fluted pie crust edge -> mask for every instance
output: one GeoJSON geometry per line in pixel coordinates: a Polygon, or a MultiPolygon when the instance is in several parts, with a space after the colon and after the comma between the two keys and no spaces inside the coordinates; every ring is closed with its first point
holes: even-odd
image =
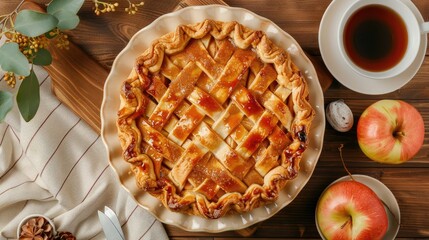
{"type": "Polygon", "coordinates": [[[293,179],[297,176],[302,155],[307,147],[310,128],[314,115],[314,111],[308,101],[309,97],[308,87],[299,70],[285,50],[275,45],[263,32],[252,30],[236,22],[221,22],[208,19],[200,23],[178,26],[175,31],[167,34],[154,41],[151,46],[136,59],[135,65],[128,79],[124,80],[120,92],[121,105],[118,114],[117,124],[124,160],[128,162],[136,179],[137,186],[161,200],[165,207],[175,211],[212,218],[218,218],[233,212],[243,213],[275,200],[288,181],[293,179]],[[183,86],[173,80],[169,83],[159,79],[173,74],[175,68],[170,58],[176,58],[179,63],[184,57],[179,54],[192,48],[193,53],[181,70],[187,72],[174,79],[182,80],[187,75],[191,78],[196,71],[204,75],[215,75],[214,81],[227,74],[216,71],[210,73],[211,64],[197,59],[200,55],[197,50],[208,45],[208,41],[224,46],[234,47],[237,57],[231,56],[235,61],[245,61],[237,78],[250,73],[245,73],[259,68],[259,73],[255,73],[255,79],[262,78],[273,70],[276,75],[270,91],[262,91],[271,87],[237,81],[233,87],[225,88],[217,87],[216,82],[191,89],[200,78],[198,74],[192,83],[185,79],[183,86]],[[206,114],[190,129],[194,132],[184,139],[173,136],[178,127],[172,127],[172,132],[167,132],[163,129],[168,127],[170,118],[177,118],[179,124],[189,111],[177,112],[180,103],[172,104],[174,109],[166,114],[166,103],[176,103],[172,97],[175,91],[168,96],[169,91],[160,86],[170,87],[175,90],[185,89],[181,100],[186,98],[192,103],[202,103],[202,96],[217,100],[216,110],[209,106],[196,106],[197,112],[206,114]],[[241,123],[234,124],[234,129],[219,129],[219,115],[224,120],[229,116],[216,114],[219,109],[233,113],[232,109],[239,109],[245,113],[240,116],[257,127],[243,127],[241,123]],[[226,152],[210,152],[210,143],[203,140],[211,137],[225,140],[226,152]],[[217,176],[204,180],[192,175],[196,165],[200,175],[219,174],[218,169],[231,170],[227,175],[227,180],[217,176]],[[217,171],[202,171],[199,163],[215,166],[217,171]],[[247,104],[246,100],[256,100],[257,107],[247,104]],[[245,136],[239,136],[237,129],[247,130],[245,136]],[[255,135],[259,137],[254,144],[249,138],[255,135]],[[231,139],[226,140],[232,135],[237,142],[233,144],[231,139]],[[206,123],[202,120],[210,117],[214,119],[206,123]],[[153,103],[159,101],[164,103],[152,107],[153,103]],[[228,162],[230,155],[234,159],[234,163],[228,162]],[[217,159],[218,156],[227,156],[228,159],[217,159]],[[191,176],[191,183],[187,182],[187,176],[191,176]],[[238,54],[245,51],[251,51],[250,55],[246,53],[238,54]],[[212,163],[214,159],[220,160],[220,164],[216,162],[212,163]],[[254,59],[258,59],[258,64],[253,63],[254,59]],[[223,96],[226,90],[228,99],[223,96]],[[238,167],[236,162],[244,163],[238,167]],[[256,113],[249,111],[256,108],[256,113]],[[262,131],[256,128],[263,126],[262,131]],[[190,97],[195,93],[197,97],[190,97]],[[208,131],[208,135],[201,134],[208,131]],[[280,98],[283,104],[278,103],[280,98]]]}

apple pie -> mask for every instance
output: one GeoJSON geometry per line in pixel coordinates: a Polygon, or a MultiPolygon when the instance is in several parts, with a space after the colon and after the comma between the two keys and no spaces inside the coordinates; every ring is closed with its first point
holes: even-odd
{"type": "Polygon", "coordinates": [[[178,26],[175,31],[158,38],[136,60],[131,73],[123,82],[120,91],[121,104],[118,113],[117,125],[124,160],[128,162],[135,177],[137,186],[160,200],[169,210],[215,219],[231,213],[243,213],[265,204],[275,201],[286,184],[297,176],[302,155],[307,147],[310,126],[315,114],[309,102],[308,87],[301,73],[287,52],[273,43],[264,32],[250,29],[236,22],[225,22],[206,20],[198,23],[178,26]]]}

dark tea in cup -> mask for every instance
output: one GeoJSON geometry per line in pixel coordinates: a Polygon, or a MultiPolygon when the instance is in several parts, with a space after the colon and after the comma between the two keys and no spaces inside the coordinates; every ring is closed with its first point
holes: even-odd
{"type": "Polygon", "coordinates": [[[343,42],[345,51],[352,62],[362,69],[373,72],[379,72],[388,70],[398,64],[404,56],[408,45],[408,35],[406,26],[402,18],[395,11],[385,6],[377,4],[371,4],[357,9],[349,18],[345,24],[343,34],[343,42]]]}
{"type": "Polygon", "coordinates": [[[356,72],[365,77],[373,79],[385,79],[395,77],[407,70],[413,62],[419,52],[421,36],[422,32],[425,32],[425,25],[421,25],[417,20],[413,12],[400,0],[357,0],[349,6],[340,20],[338,39],[340,53],[347,64],[356,72]]]}

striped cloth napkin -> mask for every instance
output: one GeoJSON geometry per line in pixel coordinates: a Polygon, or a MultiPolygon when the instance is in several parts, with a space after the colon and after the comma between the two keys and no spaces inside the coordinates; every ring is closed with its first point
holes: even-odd
{"type": "MultiPolygon", "coordinates": [[[[35,67],[35,71],[40,83],[41,104],[35,117],[28,123],[23,120],[16,104],[3,122],[0,123],[0,239],[16,239],[16,230],[21,220],[28,215],[37,213],[45,215],[53,220],[57,231],[67,231],[72,233],[79,239],[105,239],[97,214],[98,210],[103,211],[104,206],[108,206],[117,214],[127,239],[153,239],[160,240],[168,238],[162,224],[153,217],[150,213],[138,206],[125,190],[121,187],[114,172],[109,165],[105,148],[99,135],[92,130],[85,122],[73,113],[51,93],[51,79],[43,68],[35,67]]],[[[6,81],[0,81],[0,89],[7,89],[6,81]]],[[[19,84],[13,90],[16,94],[19,84]]],[[[0,71],[2,77],[4,72],[0,71]]]]}

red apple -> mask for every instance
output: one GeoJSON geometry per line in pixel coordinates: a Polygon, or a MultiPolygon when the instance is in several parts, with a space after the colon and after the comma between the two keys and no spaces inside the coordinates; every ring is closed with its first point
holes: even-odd
{"type": "Polygon", "coordinates": [[[361,115],[357,125],[357,137],[359,145],[364,154],[372,160],[384,163],[397,164],[404,162],[412,158],[419,150],[423,144],[425,131],[424,124],[422,117],[418,110],[411,105],[401,100],[380,100],[367,108],[361,115]]]}
{"type": "Polygon", "coordinates": [[[318,202],[316,209],[316,222],[320,233],[326,239],[339,239],[344,240],[351,239],[355,240],[364,239],[372,239],[370,240],[382,239],[386,233],[388,228],[388,219],[386,211],[381,201],[373,190],[364,184],[354,180],[347,180],[333,183],[322,194],[318,202]]]}

